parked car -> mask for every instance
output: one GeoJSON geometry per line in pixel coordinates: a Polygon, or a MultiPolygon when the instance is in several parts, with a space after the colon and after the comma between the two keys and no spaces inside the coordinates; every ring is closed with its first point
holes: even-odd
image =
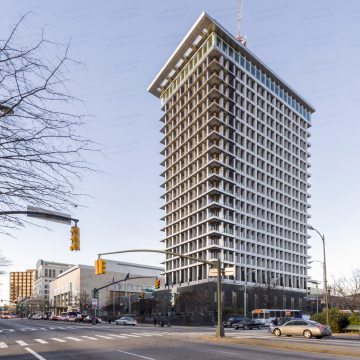
{"type": "Polygon", "coordinates": [[[263,324],[259,321],[261,320],[253,319],[251,320],[244,320],[234,324],[233,326],[235,330],[244,329],[246,330],[251,329],[261,329],[262,325],[263,324]]]}
{"type": "Polygon", "coordinates": [[[58,317],[58,321],[66,321],[67,316],[61,315],[59,316],[58,317]]]}
{"type": "Polygon", "coordinates": [[[49,320],[50,316],[51,315],[45,314],[43,317],[44,320],[49,320]]]}
{"type": "Polygon", "coordinates": [[[51,316],[50,316],[49,320],[52,321],[58,321],[58,316],[54,315],[53,315],[51,316]]]}
{"type": "Polygon", "coordinates": [[[290,321],[283,325],[279,327],[279,326],[274,327],[271,331],[275,336],[279,336],[283,335],[290,336],[303,336],[308,339],[312,337],[317,337],[315,338],[320,339],[326,336],[331,336],[332,332],[329,326],[323,325],[319,323],[312,321],[297,320],[295,321],[290,321]]]}
{"type": "Polygon", "coordinates": [[[121,324],[122,325],[131,325],[135,326],[137,323],[137,321],[130,317],[123,317],[121,318],[116,320],[115,323],[117,325],[121,324]]]}
{"type": "Polygon", "coordinates": [[[78,322],[83,322],[84,320],[88,315],[86,314],[78,314],[75,321],[78,322]]]}
{"type": "MultiPolygon", "coordinates": [[[[91,323],[93,319],[93,316],[86,316],[83,321],[85,323],[91,323]]],[[[96,321],[96,323],[100,323],[101,321],[97,316],[96,321]]]]}
{"type": "Polygon", "coordinates": [[[28,314],[27,318],[30,319],[32,319],[33,314],[28,314]]]}
{"type": "Polygon", "coordinates": [[[226,327],[232,327],[233,325],[234,324],[243,320],[250,320],[250,318],[246,317],[233,317],[226,321],[223,321],[223,326],[226,327]]]}

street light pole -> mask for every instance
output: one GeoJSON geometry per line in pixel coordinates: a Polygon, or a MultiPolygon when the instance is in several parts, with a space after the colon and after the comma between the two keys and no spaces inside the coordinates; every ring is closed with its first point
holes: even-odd
{"type": "Polygon", "coordinates": [[[326,310],[326,314],[327,326],[329,326],[329,317],[328,298],[327,279],[326,266],[326,262],[325,243],[325,239],[324,235],[321,235],[320,232],[311,226],[307,226],[310,230],[314,230],[318,233],[321,238],[323,242],[323,246],[324,262],[324,268],[325,286],[325,294],[326,310]]]}

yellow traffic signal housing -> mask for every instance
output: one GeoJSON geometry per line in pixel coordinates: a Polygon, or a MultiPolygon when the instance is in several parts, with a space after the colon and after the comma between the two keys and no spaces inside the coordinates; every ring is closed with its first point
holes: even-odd
{"type": "Polygon", "coordinates": [[[141,298],[144,298],[145,294],[144,290],[141,295],[141,298]]]}
{"type": "Polygon", "coordinates": [[[98,268],[99,274],[106,274],[106,261],[105,261],[101,259],[97,260],[99,261],[99,265],[98,268]]]}
{"type": "Polygon", "coordinates": [[[96,260],[95,263],[95,275],[99,275],[100,274],[99,269],[99,260],[96,260]]]}
{"type": "Polygon", "coordinates": [[[155,289],[159,289],[160,287],[160,280],[155,280],[155,289]]]}
{"type": "Polygon", "coordinates": [[[71,229],[71,239],[72,245],[71,243],[70,250],[72,251],[77,250],[75,251],[80,251],[80,229],[76,226],[72,226],[71,229]]]}

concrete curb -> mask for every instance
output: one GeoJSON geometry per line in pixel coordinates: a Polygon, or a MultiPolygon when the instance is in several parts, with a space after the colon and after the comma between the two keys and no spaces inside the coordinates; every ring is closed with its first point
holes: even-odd
{"type": "Polygon", "coordinates": [[[224,338],[202,337],[201,340],[212,342],[237,344],[240,345],[261,347],[303,352],[316,353],[343,356],[353,357],[360,358],[360,348],[354,348],[354,350],[350,350],[348,347],[346,351],[339,351],[335,346],[308,344],[305,348],[303,345],[283,344],[278,342],[261,340],[253,340],[234,338],[224,338]]]}

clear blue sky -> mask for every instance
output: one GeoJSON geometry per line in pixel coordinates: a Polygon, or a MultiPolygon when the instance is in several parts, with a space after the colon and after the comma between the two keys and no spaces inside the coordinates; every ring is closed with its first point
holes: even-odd
{"type": "MultiPolygon", "coordinates": [[[[95,198],[84,199],[84,208],[72,214],[80,219],[81,237],[81,252],[70,252],[70,227],[48,222],[49,231],[32,227],[14,233],[16,240],[1,235],[1,248],[4,255],[14,261],[9,271],[23,271],[34,268],[38,259],[93,265],[97,253],[133,248],[162,248],[161,212],[162,199],[160,155],[161,123],[157,120],[162,116],[159,100],[145,91],[149,84],[201,13],[205,11],[233,33],[237,32],[237,1],[185,0],[181,2],[161,1],[33,1],[9,1],[3,4],[0,16],[0,30],[2,38],[6,29],[17,21],[20,12],[35,11],[30,20],[34,26],[46,26],[47,37],[63,43],[72,37],[71,57],[86,63],[87,70],[80,68],[70,74],[76,82],[72,87],[74,94],[89,102],[88,109],[99,119],[92,123],[88,135],[94,140],[106,145],[106,157],[94,156],[91,160],[107,174],[90,176],[83,185],[86,192],[95,198]]],[[[246,34],[249,48],[297,91],[314,105],[318,111],[312,116],[311,159],[311,224],[325,234],[327,243],[328,274],[332,275],[345,274],[358,265],[359,231],[360,131],[360,117],[358,109],[360,98],[360,1],[286,1],[244,0],[243,9],[242,34],[246,34]]],[[[127,261],[158,265],[163,256],[142,254],[112,257],[127,261]]],[[[321,239],[313,233],[310,252],[313,260],[322,260],[321,239]]],[[[0,278],[2,299],[8,296],[9,276],[0,278]]],[[[322,280],[322,268],[316,263],[310,273],[316,279],[322,280]]],[[[35,29],[30,29],[23,35],[23,41],[34,39],[35,29]]]]}

